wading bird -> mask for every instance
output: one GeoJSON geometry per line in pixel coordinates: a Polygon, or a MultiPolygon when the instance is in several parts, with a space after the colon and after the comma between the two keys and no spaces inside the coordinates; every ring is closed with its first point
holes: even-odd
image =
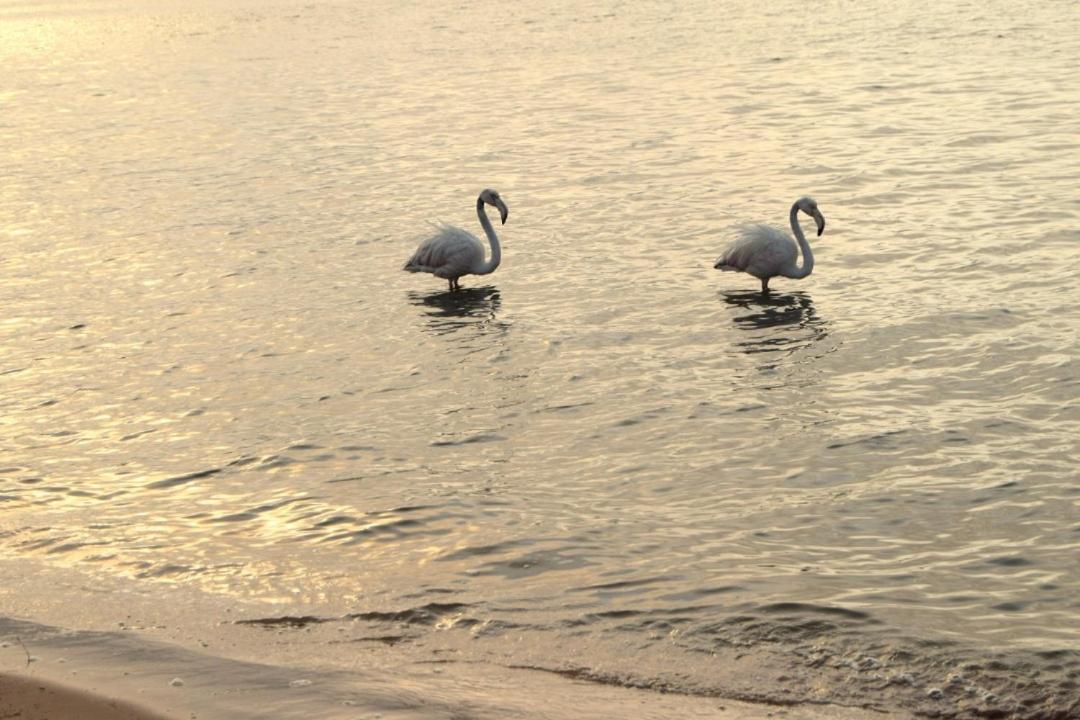
{"type": "Polygon", "coordinates": [[[813,271],[814,259],[809,245],[800,227],[797,216],[800,210],[814,218],[817,228],[817,236],[821,235],[825,227],[825,220],[818,207],[816,201],[809,197],[802,197],[794,203],[790,211],[790,224],[798,244],[784,231],[778,227],[761,224],[743,225],[737,229],[738,236],[724,251],[713,267],[725,271],[745,272],[760,279],[763,293],[769,293],[768,283],[770,278],[777,276],[799,279],[804,278],[813,271]],[[800,268],[797,263],[799,248],[802,252],[803,262],[800,268]]]}
{"type": "Polygon", "coordinates": [[[404,270],[411,272],[426,272],[449,281],[450,292],[460,289],[459,277],[469,274],[491,274],[501,262],[501,250],[498,238],[486,214],[484,204],[491,205],[499,210],[502,224],[505,224],[508,214],[507,206],[495,190],[485,188],[478,197],[476,204],[477,214],[491,247],[490,259],[485,263],[483,246],[479,240],[469,232],[453,226],[439,225],[437,234],[424,241],[404,266],[404,270]]]}

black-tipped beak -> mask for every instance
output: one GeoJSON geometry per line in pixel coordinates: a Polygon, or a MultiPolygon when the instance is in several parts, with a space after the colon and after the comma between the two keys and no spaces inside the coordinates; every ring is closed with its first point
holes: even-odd
{"type": "Polygon", "coordinates": [[[508,209],[505,204],[500,202],[498,206],[499,212],[500,212],[501,224],[505,224],[508,217],[508,209]]]}
{"type": "Polygon", "coordinates": [[[817,236],[821,236],[825,228],[825,220],[823,216],[820,212],[815,212],[814,217],[817,227],[817,236]]]}

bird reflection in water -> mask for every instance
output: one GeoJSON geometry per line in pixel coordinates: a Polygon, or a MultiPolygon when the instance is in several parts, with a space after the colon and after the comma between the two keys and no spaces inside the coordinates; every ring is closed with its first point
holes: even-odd
{"type": "Polygon", "coordinates": [[[736,343],[743,352],[749,354],[782,352],[791,353],[816,346],[829,335],[828,324],[818,315],[811,297],[806,292],[798,291],[765,295],[755,291],[721,292],[721,298],[726,304],[747,312],[735,315],[734,320],[737,327],[750,333],[750,338],[736,343]]]}
{"type": "Polygon", "coordinates": [[[466,327],[485,329],[494,328],[503,329],[497,318],[501,302],[499,290],[495,286],[465,287],[455,292],[441,292],[428,294],[417,292],[408,292],[410,302],[424,310],[428,320],[428,330],[438,335],[447,334],[466,327]]]}

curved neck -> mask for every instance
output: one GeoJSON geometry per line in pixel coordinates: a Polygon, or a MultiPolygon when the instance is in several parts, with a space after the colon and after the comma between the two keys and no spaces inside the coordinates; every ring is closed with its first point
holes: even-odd
{"type": "Polygon", "coordinates": [[[499,265],[501,261],[501,250],[499,241],[495,231],[488,218],[484,206],[484,202],[482,198],[477,198],[477,213],[480,223],[491,246],[491,255],[489,260],[473,271],[473,274],[488,274],[493,272],[499,265]]]}
{"type": "Polygon", "coordinates": [[[788,276],[792,278],[804,278],[812,272],[814,265],[814,257],[808,242],[805,237],[799,224],[798,217],[799,208],[796,202],[792,207],[790,213],[790,222],[793,232],[803,256],[803,263],[801,268],[796,265],[788,276]]]}

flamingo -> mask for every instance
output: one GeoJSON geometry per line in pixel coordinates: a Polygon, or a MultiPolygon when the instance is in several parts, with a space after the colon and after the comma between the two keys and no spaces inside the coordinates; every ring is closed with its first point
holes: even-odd
{"type": "Polygon", "coordinates": [[[744,225],[738,228],[739,236],[723,252],[713,267],[725,271],[745,272],[760,279],[763,295],[769,292],[768,284],[771,277],[778,276],[799,279],[807,277],[813,271],[814,259],[810,247],[800,227],[797,216],[800,210],[814,218],[817,228],[817,236],[821,236],[825,227],[825,220],[819,209],[815,200],[809,197],[802,197],[793,204],[790,211],[790,223],[798,244],[784,231],[778,227],[761,224],[744,225]],[[804,262],[800,268],[797,264],[799,248],[802,252],[804,262]]]}
{"type": "Polygon", "coordinates": [[[502,225],[507,221],[508,209],[498,192],[492,189],[484,189],[478,197],[476,204],[477,214],[491,247],[490,259],[485,263],[483,246],[479,240],[469,232],[453,226],[439,225],[437,234],[424,241],[402,268],[410,272],[426,272],[448,280],[450,293],[460,289],[459,277],[468,274],[490,274],[499,266],[501,259],[501,250],[498,238],[485,212],[485,203],[499,209],[502,225]]]}

